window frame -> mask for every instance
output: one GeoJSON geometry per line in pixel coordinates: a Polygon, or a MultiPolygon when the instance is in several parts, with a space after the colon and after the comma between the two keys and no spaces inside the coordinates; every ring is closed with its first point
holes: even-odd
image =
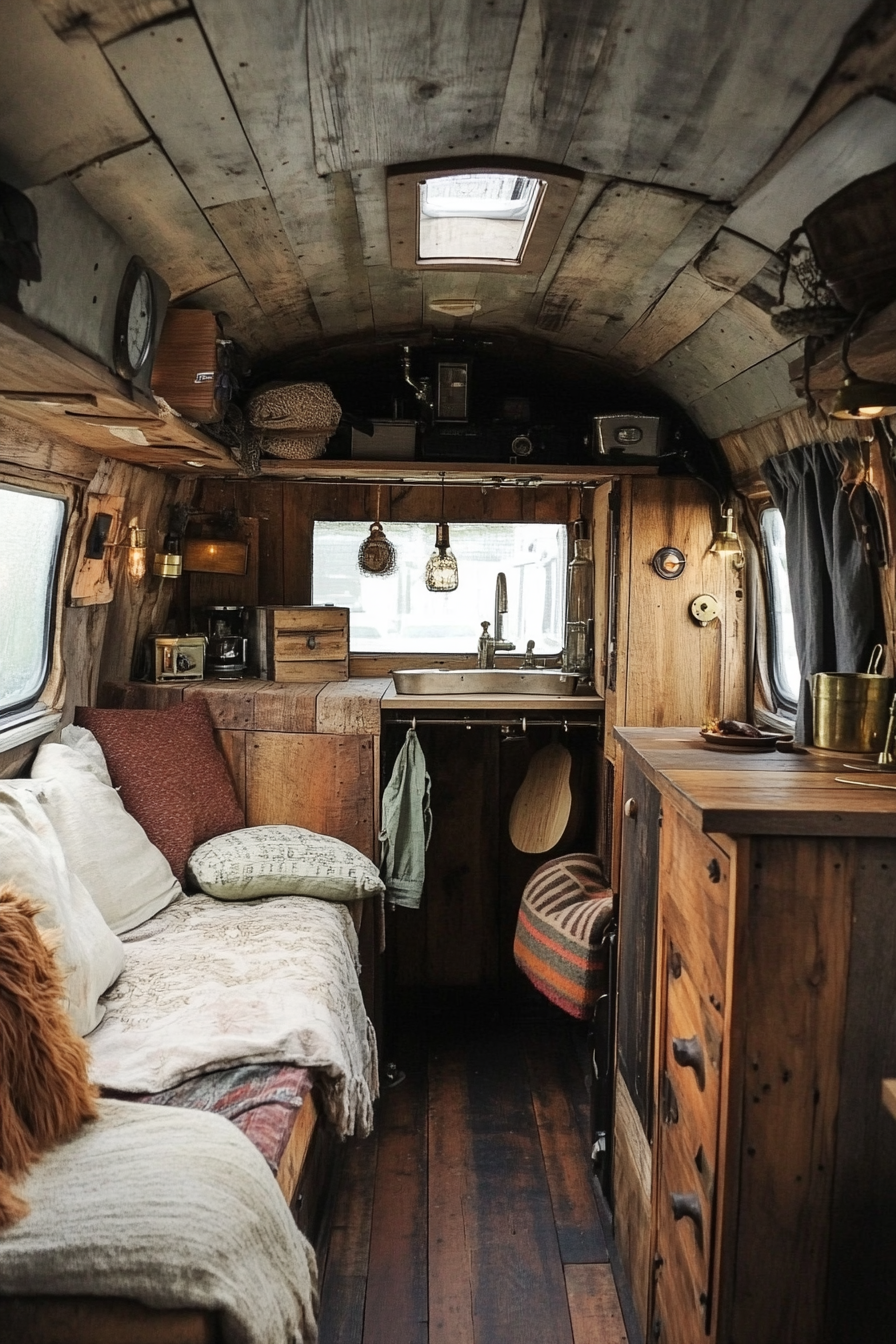
{"type": "Polygon", "coordinates": [[[763,574],[765,590],[766,634],[766,649],[765,670],[769,689],[774,701],[774,712],[790,720],[795,719],[799,699],[791,699],[781,687],[779,676],[780,664],[780,645],[781,637],[776,618],[777,605],[775,601],[776,581],[773,575],[770,552],[763,520],[766,514],[772,512],[781,514],[776,505],[770,501],[760,510],[758,520],[763,562],[763,574]]]}
{"type": "Polygon", "coordinates": [[[386,169],[387,208],[392,267],[422,271],[493,272],[514,275],[537,275],[543,272],[554,251],[557,241],[579,191],[585,175],[574,169],[516,158],[460,157],[392,166],[386,169]],[[419,260],[419,216],[420,184],[427,179],[478,174],[525,175],[543,180],[546,184],[519,260],[502,261],[471,259],[419,260]]]}
{"type": "Polygon", "coordinates": [[[24,713],[39,703],[53,672],[56,653],[63,568],[67,550],[68,530],[71,513],[71,502],[66,494],[12,482],[0,477],[0,489],[14,493],[52,499],[62,505],[62,511],[59,532],[52,569],[48,575],[46,584],[47,602],[45,612],[42,668],[37,689],[28,697],[15,703],[0,708],[0,733],[9,725],[14,726],[24,713]]]}

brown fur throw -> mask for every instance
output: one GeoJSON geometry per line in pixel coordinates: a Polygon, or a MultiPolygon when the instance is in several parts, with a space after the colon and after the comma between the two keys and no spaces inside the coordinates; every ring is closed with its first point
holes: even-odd
{"type": "Polygon", "coordinates": [[[53,956],[54,935],[41,933],[34,921],[39,906],[7,886],[0,887],[0,1230],[27,1214],[27,1204],[13,1192],[12,1185],[44,1151],[75,1132],[85,1120],[96,1116],[96,1092],[87,1079],[87,1049],[71,1024],[62,1006],[65,994],[63,979],[53,956]]]}

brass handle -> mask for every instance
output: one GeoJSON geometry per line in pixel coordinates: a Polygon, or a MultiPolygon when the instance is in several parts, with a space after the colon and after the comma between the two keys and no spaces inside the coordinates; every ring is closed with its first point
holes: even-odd
{"type": "Polygon", "coordinates": [[[721,879],[721,868],[717,858],[712,858],[707,865],[707,870],[711,883],[718,883],[721,879]]]}
{"type": "Polygon", "coordinates": [[[670,1200],[674,1221],[680,1221],[685,1218],[692,1221],[698,1233],[702,1238],[703,1222],[702,1208],[699,1197],[696,1193],[670,1193],[670,1200]]]}
{"type": "Polygon", "coordinates": [[[314,650],[317,646],[316,636],[312,634],[307,637],[306,643],[309,650],[314,650]]]}
{"type": "Polygon", "coordinates": [[[690,1038],[672,1038],[672,1051],[675,1062],[682,1068],[693,1068],[699,1088],[703,1092],[705,1085],[705,1064],[702,1046],[697,1035],[690,1038]]]}
{"type": "Polygon", "coordinates": [[[636,799],[630,798],[624,802],[623,811],[625,817],[631,819],[637,819],[638,807],[636,799]]]}

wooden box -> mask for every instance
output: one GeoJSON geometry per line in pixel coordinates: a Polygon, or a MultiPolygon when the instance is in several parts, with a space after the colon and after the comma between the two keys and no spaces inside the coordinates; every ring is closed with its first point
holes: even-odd
{"type": "Polygon", "coordinates": [[[292,606],[288,607],[257,607],[252,610],[250,624],[250,654],[256,676],[279,682],[291,683],[347,680],[349,676],[349,608],[328,606],[292,606]]]}
{"type": "Polygon", "coordinates": [[[216,394],[219,327],[215,314],[207,311],[170,308],[168,311],[153,365],[152,391],[189,420],[207,423],[220,420],[224,409],[216,394]]]}

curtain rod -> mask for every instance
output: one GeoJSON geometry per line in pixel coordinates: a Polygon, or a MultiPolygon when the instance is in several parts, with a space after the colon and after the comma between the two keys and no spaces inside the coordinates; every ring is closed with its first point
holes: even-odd
{"type": "Polygon", "coordinates": [[[528,727],[562,727],[564,732],[568,732],[570,727],[599,728],[603,725],[599,721],[562,718],[544,719],[532,719],[525,715],[510,719],[486,719],[474,720],[464,717],[419,718],[415,715],[410,716],[392,717],[388,711],[384,711],[384,723],[416,728],[433,725],[444,726],[462,726],[468,729],[479,727],[522,728],[524,733],[528,727]]]}

